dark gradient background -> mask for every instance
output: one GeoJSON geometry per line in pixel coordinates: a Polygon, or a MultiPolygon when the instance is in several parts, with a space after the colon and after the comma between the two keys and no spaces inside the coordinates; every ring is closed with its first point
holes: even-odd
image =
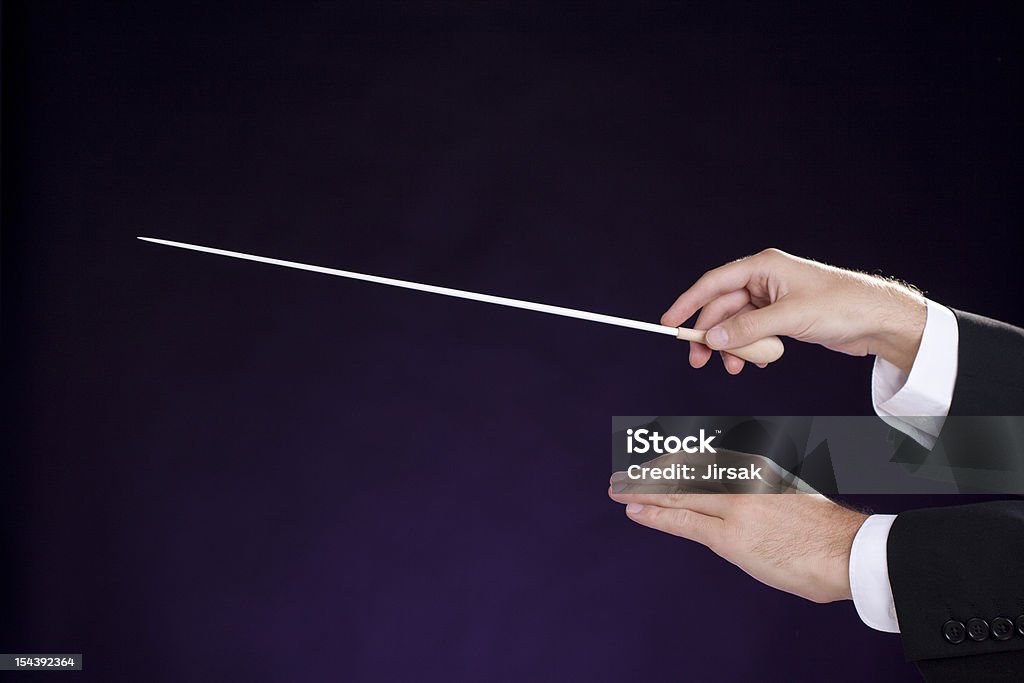
{"type": "MultiPolygon", "coordinates": [[[[84,652],[88,681],[270,680],[913,681],[898,639],[863,626],[850,603],[817,606],[764,587],[701,547],[633,525],[606,496],[612,414],[869,414],[870,361],[792,344],[779,365],[729,378],[719,366],[692,371],[684,346],[663,337],[172,250],[135,241],[150,235],[653,320],[705,269],[767,246],[912,281],[942,302],[1021,324],[1021,10],[993,5],[891,9],[888,4],[791,9],[772,5],[408,4],[38,3],[6,2],[3,9],[3,583],[0,652],[84,652]]],[[[878,497],[852,500],[881,512],[978,498],[878,497]]]]}

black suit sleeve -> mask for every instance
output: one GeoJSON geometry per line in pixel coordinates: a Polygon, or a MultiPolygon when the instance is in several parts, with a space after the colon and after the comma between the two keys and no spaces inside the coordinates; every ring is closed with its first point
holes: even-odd
{"type": "Polygon", "coordinates": [[[959,328],[959,346],[957,379],[949,413],[953,416],[978,415],[1024,415],[1024,330],[999,321],[960,311],[954,311],[959,328]]]}
{"type": "MultiPolygon", "coordinates": [[[[905,655],[917,665],[928,682],[981,681],[1024,681],[1024,500],[1011,500],[973,505],[914,510],[900,514],[893,524],[887,544],[889,574],[905,655]]],[[[1024,330],[979,316],[954,310],[959,330],[958,374],[949,415],[1024,415],[1024,330]]]]}
{"type": "Polygon", "coordinates": [[[1024,626],[1024,501],[1001,501],[973,505],[913,510],[898,515],[888,537],[888,569],[906,658],[917,662],[928,681],[963,680],[945,675],[958,668],[974,674],[974,680],[1024,681],[1024,635],[1018,628],[1024,626]],[[987,656],[995,654],[1008,655],[1000,659],[987,656]]]}

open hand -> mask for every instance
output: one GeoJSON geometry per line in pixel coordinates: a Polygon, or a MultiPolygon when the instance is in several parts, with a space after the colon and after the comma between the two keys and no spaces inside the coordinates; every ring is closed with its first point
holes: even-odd
{"type": "Polygon", "coordinates": [[[790,494],[652,494],[616,493],[610,486],[609,497],[626,505],[626,516],[639,524],[700,543],[766,585],[820,603],[852,598],[849,579],[849,559],[853,538],[867,516],[843,507],[819,494],[794,493],[790,494]]]}

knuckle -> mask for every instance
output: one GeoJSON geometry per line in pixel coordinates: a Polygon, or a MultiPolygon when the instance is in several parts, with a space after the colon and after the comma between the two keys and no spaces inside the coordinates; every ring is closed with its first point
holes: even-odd
{"type": "Polygon", "coordinates": [[[736,330],[742,335],[747,336],[756,336],[758,329],[758,322],[751,316],[747,315],[738,317],[735,321],[736,330]]]}
{"type": "Polygon", "coordinates": [[[689,509],[679,508],[673,511],[673,517],[672,519],[673,525],[683,529],[689,528],[693,526],[694,519],[693,514],[689,509]]]}

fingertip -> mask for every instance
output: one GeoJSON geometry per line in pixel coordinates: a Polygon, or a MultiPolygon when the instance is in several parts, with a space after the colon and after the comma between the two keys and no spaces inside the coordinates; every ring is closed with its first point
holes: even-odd
{"type": "Polygon", "coordinates": [[[693,296],[690,289],[681,294],[663,314],[661,318],[661,324],[673,327],[677,327],[681,325],[694,314],[699,306],[692,300],[693,296]]]}
{"type": "Polygon", "coordinates": [[[731,354],[720,352],[722,357],[723,363],[728,373],[735,376],[739,374],[743,369],[745,362],[741,359],[731,354]]]}
{"type": "Polygon", "coordinates": [[[630,503],[626,505],[625,511],[627,515],[634,516],[642,512],[644,508],[643,504],[635,503],[630,503]]]}
{"type": "Polygon", "coordinates": [[[707,363],[712,353],[705,347],[691,342],[691,349],[689,357],[690,363],[693,368],[698,369],[703,368],[707,363]]]}

